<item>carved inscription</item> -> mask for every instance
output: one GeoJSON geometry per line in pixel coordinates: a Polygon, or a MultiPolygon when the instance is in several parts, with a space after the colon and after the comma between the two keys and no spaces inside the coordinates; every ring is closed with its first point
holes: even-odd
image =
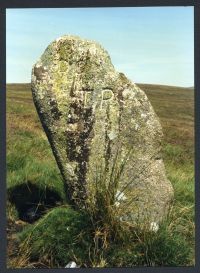
{"type": "Polygon", "coordinates": [[[114,99],[114,94],[112,90],[110,89],[105,89],[100,92],[97,92],[100,94],[96,95],[94,94],[96,94],[95,90],[86,90],[74,91],[75,96],[80,99],[83,103],[83,108],[88,109],[86,108],[96,107],[97,103],[99,104],[100,110],[101,110],[109,103],[114,99]]]}
{"type": "Polygon", "coordinates": [[[113,100],[114,96],[113,92],[111,91],[113,90],[107,89],[106,90],[102,90],[101,95],[101,100],[100,109],[102,110],[105,104],[106,104],[113,100]]]}

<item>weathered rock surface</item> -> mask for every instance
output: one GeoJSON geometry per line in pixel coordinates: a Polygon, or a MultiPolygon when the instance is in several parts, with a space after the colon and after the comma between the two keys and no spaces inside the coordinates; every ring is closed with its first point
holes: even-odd
{"type": "Polygon", "coordinates": [[[126,162],[120,179],[118,190],[124,198],[120,198],[120,193],[116,195],[117,208],[121,213],[121,219],[130,221],[145,220],[157,223],[165,214],[173,195],[173,190],[171,184],[167,179],[161,153],[161,146],[162,130],[158,119],[145,93],[121,73],[116,72],[106,51],[96,42],[85,40],[75,36],[63,36],[50,44],[32,70],[32,88],[33,98],[44,129],[51,145],[53,152],[66,184],[69,199],[79,206],[83,206],[85,198],[92,198],[97,174],[100,170],[105,170],[107,182],[112,175],[112,169],[118,165],[114,162],[126,162]]]}

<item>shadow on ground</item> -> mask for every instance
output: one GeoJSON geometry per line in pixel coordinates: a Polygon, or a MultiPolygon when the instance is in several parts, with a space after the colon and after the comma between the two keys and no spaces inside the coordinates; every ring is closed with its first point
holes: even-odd
{"type": "Polygon", "coordinates": [[[49,188],[42,189],[37,185],[30,181],[28,181],[24,183],[11,188],[8,191],[8,199],[16,208],[18,212],[19,218],[19,219],[29,223],[32,223],[39,219],[45,212],[45,211],[62,203],[62,199],[57,192],[56,192],[51,189],[47,189],[49,188]]]}

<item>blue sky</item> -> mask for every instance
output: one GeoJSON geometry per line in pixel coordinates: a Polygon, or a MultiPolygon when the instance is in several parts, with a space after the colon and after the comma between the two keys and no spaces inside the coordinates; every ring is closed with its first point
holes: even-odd
{"type": "Polygon", "coordinates": [[[44,51],[47,46],[55,39],[66,34],[73,34],[81,37],[98,41],[109,52],[112,61],[117,71],[125,73],[128,78],[138,83],[144,83],[163,84],[179,86],[194,86],[194,37],[193,14],[193,7],[143,7],[139,8],[67,8],[57,9],[7,9],[6,14],[6,35],[7,83],[22,82],[30,82],[31,76],[31,68],[44,51]]]}

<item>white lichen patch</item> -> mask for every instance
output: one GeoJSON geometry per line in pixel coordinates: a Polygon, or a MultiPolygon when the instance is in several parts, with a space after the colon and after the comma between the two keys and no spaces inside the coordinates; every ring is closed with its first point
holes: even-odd
{"type": "Polygon", "coordinates": [[[138,130],[140,126],[137,124],[136,123],[135,127],[136,132],[138,130]]]}
{"type": "Polygon", "coordinates": [[[122,92],[122,95],[125,100],[126,99],[133,99],[135,95],[133,91],[134,90],[126,89],[122,92]]]}
{"type": "Polygon", "coordinates": [[[117,201],[125,201],[127,198],[124,193],[118,190],[117,191],[117,192],[115,196],[117,201]]]}
{"type": "Polygon", "coordinates": [[[150,231],[152,231],[156,233],[159,229],[159,225],[155,222],[151,222],[150,227],[150,231]]]}
{"type": "Polygon", "coordinates": [[[143,113],[141,114],[141,118],[146,118],[147,116],[147,114],[143,113]]]}
{"type": "Polygon", "coordinates": [[[108,135],[108,136],[110,140],[114,140],[117,136],[117,134],[113,131],[111,131],[108,135]]]}
{"type": "Polygon", "coordinates": [[[65,166],[67,171],[69,175],[73,177],[74,175],[75,177],[74,169],[71,163],[69,164],[68,162],[65,166]]]}

